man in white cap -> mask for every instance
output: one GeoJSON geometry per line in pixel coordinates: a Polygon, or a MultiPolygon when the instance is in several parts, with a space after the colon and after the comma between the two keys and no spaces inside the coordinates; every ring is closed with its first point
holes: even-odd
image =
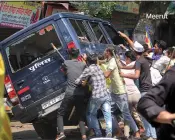
{"type": "MultiPolygon", "coordinates": [[[[152,86],[152,83],[150,71],[150,67],[151,65],[147,59],[142,55],[144,51],[144,47],[139,43],[136,40],[134,43],[130,40],[128,36],[123,33],[119,32],[119,35],[125,39],[129,44],[131,48],[132,48],[136,55],[136,62],[134,66],[128,67],[132,69],[132,68],[135,69],[135,74],[127,74],[121,73],[120,75],[125,78],[135,79],[139,79],[139,86],[141,94],[141,96],[143,96],[149,91],[152,86]]],[[[144,128],[145,126],[146,136],[147,136],[149,140],[153,140],[157,138],[155,129],[144,119],[143,118],[144,128]]]]}

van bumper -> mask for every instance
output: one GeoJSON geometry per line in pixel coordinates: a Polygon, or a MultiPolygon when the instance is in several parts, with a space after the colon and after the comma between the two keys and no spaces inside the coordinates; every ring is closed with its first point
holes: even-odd
{"type": "Polygon", "coordinates": [[[25,107],[24,107],[20,104],[17,105],[12,108],[12,111],[16,120],[18,120],[22,123],[29,123],[33,121],[33,120],[40,119],[45,117],[49,114],[55,111],[60,107],[62,100],[60,100],[60,101],[45,109],[43,109],[41,105],[46,102],[55,98],[56,97],[61,95],[64,94],[65,88],[65,87],[51,94],[47,94],[49,95],[37,101],[29,106],[25,107]]]}

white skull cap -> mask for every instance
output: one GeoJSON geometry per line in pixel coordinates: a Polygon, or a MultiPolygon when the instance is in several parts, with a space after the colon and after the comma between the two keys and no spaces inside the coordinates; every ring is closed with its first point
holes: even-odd
{"type": "Polygon", "coordinates": [[[135,41],[134,44],[134,45],[133,49],[137,52],[144,52],[144,48],[139,42],[135,41]]]}

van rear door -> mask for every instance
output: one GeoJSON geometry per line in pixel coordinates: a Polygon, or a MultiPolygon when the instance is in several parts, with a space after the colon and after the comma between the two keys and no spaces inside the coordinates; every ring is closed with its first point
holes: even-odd
{"type": "MultiPolygon", "coordinates": [[[[64,87],[66,80],[64,75],[61,71],[60,67],[62,64],[63,60],[53,48],[50,44],[53,43],[61,53],[64,57],[66,54],[65,46],[60,34],[59,29],[55,23],[56,22],[50,22],[29,31],[31,33],[24,33],[17,39],[5,47],[5,53],[7,57],[7,63],[9,67],[8,70],[9,76],[11,80],[17,94],[22,105],[25,107],[47,96],[49,96],[56,91],[64,87]]],[[[61,91],[60,94],[65,91],[61,91]]]]}

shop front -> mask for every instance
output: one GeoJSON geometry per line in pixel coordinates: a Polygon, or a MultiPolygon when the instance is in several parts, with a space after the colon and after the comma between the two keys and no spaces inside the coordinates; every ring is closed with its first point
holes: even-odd
{"type": "Polygon", "coordinates": [[[40,18],[41,11],[42,5],[40,2],[30,2],[26,1],[20,2],[13,2],[9,1],[7,2],[3,1],[5,2],[0,2],[0,28],[1,32],[0,37],[0,41],[1,41],[6,38],[18,31],[38,21],[40,18]]]}

